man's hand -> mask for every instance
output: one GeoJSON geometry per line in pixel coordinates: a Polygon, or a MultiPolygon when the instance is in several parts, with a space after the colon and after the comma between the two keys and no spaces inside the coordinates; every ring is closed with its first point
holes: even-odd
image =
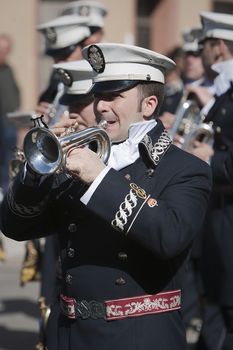
{"type": "Polygon", "coordinates": [[[213,96],[207,88],[203,86],[194,86],[191,84],[189,84],[185,86],[185,88],[187,91],[187,92],[195,94],[196,97],[201,106],[204,107],[213,97],[213,96]]]}
{"type": "Polygon", "coordinates": [[[199,158],[206,162],[209,162],[210,158],[213,156],[214,152],[213,148],[212,146],[208,144],[203,142],[195,141],[193,145],[193,148],[189,150],[188,151],[199,158]]]}
{"type": "Polygon", "coordinates": [[[66,117],[62,117],[60,121],[54,125],[52,126],[50,130],[57,136],[59,137],[67,135],[71,133],[76,132],[79,130],[79,122],[74,119],[70,119],[66,117]]]}
{"type": "Polygon", "coordinates": [[[106,166],[105,165],[96,153],[92,151],[87,147],[81,148],[76,147],[67,153],[66,162],[66,168],[68,172],[75,178],[77,178],[87,184],[91,184],[106,166]]]}
{"type": "Polygon", "coordinates": [[[177,134],[176,134],[173,139],[173,144],[180,148],[182,148],[184,143],[184,137],[177,134]]]}
{"type": "Polygon", "coordinates": [[[52,105],[47,102],[42,102],[38,104],[35,109],[36,114],[41,115],[43,115],[45,120],[46,124],[49,124],[51,120],[54,116],[55,115],[55,111],[52,106],[52,105]]]}

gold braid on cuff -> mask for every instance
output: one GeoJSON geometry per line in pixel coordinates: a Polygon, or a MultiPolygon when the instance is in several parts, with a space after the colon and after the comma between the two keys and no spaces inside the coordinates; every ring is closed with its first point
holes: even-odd
{"type": "Polygon", "coordinates": [[[12,212],[18,216],[26,217],[30,218],[31,217],[39,216],[43,211],[45,207],[47,202],[48,196],[46,196],[44,200],[40,202],[35,206],[30,206],[32,205],[25,206],[16,202],[14,199],[13,193],[11,189],[10,188],[7,194],[7,198],[8,204],[12,212]]]}

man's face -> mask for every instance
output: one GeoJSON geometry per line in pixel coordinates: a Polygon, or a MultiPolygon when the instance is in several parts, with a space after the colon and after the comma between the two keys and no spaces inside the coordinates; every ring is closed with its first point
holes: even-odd
{"type": "Polygon", "coordinates": [[[119,92],[99,93],[95,95],[94,110],[97,117],[101,120],[107,121],[107,126],[106,130],[111,140],[117,142],[124,140],[128,138],[128,131],[131,124],[137,122],[143,121],[143,114],[139,107],[140,103],[138,89],[135,87],[127,91],[119,92]]]}
{"type": "Polygon", "coordinates": [[[199,79],[203,76],[204,72],[204,70],[201,57],[198,53],[190,52],[188,52],[185,57],[185,74],[186,78],[187,78],[194,81],[199,79]]]}
{"type": "Polygon", "coordinates": [[[219,42],[216,40],[208,39],[204,42],[203,46],[202,55],[203,64],[206,69],[209,69],[214,63],[218,62],[220,53],[219,50],[219,42]]]}
{"type": "Polygon", "coordinates": [[[97,124],[95,115],[93,109],[93,100],[87,103],[76,103],[69,107],[69,118],[72,119],[76,120],[78,123],[78,130],[82,130],[88,127],[91,127],[96,125],[97,124]]]}

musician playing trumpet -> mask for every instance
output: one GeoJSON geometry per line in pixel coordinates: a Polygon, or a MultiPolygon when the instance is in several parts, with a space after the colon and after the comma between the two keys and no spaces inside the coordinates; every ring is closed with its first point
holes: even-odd
{"type": "Polygon", "coordinates": [[[133,350],[137,348],[152,350],[155,346],[168,350],[183,350],[187,348],[184,326],[180,310],[182,306],[181,295],[182,281],[186,262],[194,239],[204,218],[211,187],[211,175],[209,167],[206,163],[172,145],[170,137],[157,117],[163,99],[164,87],[164,76],[167,70],[174,66],[174,62],[165,56],[140,47],[114,43],[104,43],[87,46],[82,52],[92,68],[93,76],[94,112],[97,119],[107,121],[106,132],[112,143],[110,156],[106,164],[88,147],[79,147],[67,154],[66,165],[69,175],[64,172],[42,176],[32,171],[19,174],[3,203],[4,221],[1,228],[5,234],[17,240],[22,240],[56,232],[59,241],[61,270],[60,287],[54,300],[48,322],[47,348],[61,350],[69,349],[92,350],[96,349],[109,350],[133,350]]]}
{"type": "MultiPolygon", "coordinates": [[[[198,344],[196,349],[202,349],[206,347],[211,350],[216,349],[216,343],[219,349],[233,349],[232,337],[233,331],[233,260],[231,256],[232,248],[232,235],[233,201],[232,172],[233,122],[232,116],[233,112],[233,91],[232,87],[233,75],[233,16],[225,13],[203,12],[200,15],[202,25],[203,35],[201,43],[203,47],[202,56],[206,66],[215,73],[214,86],[214,97],[204,106],[205,122],[212,122],[214,131],[213,153],[210,159],[214,184],[207,217],[203,229],[203,240],[201,260],[201,269],[205,300],[204,307],[203,324],[198,344]]],[[[197,157],[202,152],[207,158],[209,150],[199,147],[195,149],[197,157]]],[[[196,93],[201,99],[201,95],[197,90],[196,93]]]]}
{"type": "Polygon", "coordinates": [[[165,98],[165,100],[160,118],[167,129],[170,130],[174,144],[183,149],[194,154],[203,160],[208,162],[213,154],[213,151],[211,142],[204,142],[203,138],[199,137],[194,138],[191,134],[196,126],[200,125],[203,121],[203,116],[202,108],[212,99],[214,91],[213,84],[213,79],[215,75],[211,69],[205,69],[207,66],[207,62],[202,58],[199,42],[202,35],[202,29],[198,27],[195,27],[183,32],[184,71],[183,72],[183,93],[172,110],[169,106],[169,98],[165,98]],[[189,102],[190,106],[184,108],[189,102]]]}

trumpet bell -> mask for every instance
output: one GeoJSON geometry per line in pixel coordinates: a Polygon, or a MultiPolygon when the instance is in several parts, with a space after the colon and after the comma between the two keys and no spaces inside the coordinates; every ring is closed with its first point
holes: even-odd
{"type": "Polygon", "coordinates": [[[55,172],[61,165],[63,156],[60,144],[58,139],[50,130],[45,128],[35,127],[28,132],[25,137],[23,146],[25,157],[31,168],[36,172],[40,174],[50,174],[55,172]]]}
{"type": "Polygon", "coordinates": [[[181,136],[187,135],[189,133],[192,126],[199,123],[200,115],[200,109],[196,101],[194,100],[186,100],[185,102],[180,105],[176,112],[176,118],[174,123],[170,132],[171,137],[173,138],[177,133],[180,137],[181,136]]]}
{"type": "Polygon", "coordinates": [[[214,130],[212,124],[213,123],[202,123],[198,125],[195,125],[194,127],[185,139],[184,143],[182,148],[188,151],[191,151],[194,147],[194,142],[197,141],[206,143],[210,145],[212,145],[214,140],[214,130]]]}
{"type": "Polygon", "coordinates": [[[92,142],[97,142],[97,154],[104,163],[107,163],[110,153],[111,143],[106,131],[98,127],[93,127],[64,136],[59,138],[48,129],[43,127],[34,127],[25,136],[23,148],[24,150],[25,158],[32,169],[39,174],[51,174],[64,168],[67,152],[76,147],[86,146],[92,142]]]}
{"type": "Polygon", "coordinates": [[[214,140],[214,134],[213,123],[204,123],[205,116],[201,114],[201,111],[197,101],[190,99],[184,99],[177,109],[176,114],[176,118],[170,132],[171,137],[175,140],[175,136],[179,136],[179,144],[182,149],[190,152],[195,146],[195,141],[203,142],[212,145],[214,140]]]}

